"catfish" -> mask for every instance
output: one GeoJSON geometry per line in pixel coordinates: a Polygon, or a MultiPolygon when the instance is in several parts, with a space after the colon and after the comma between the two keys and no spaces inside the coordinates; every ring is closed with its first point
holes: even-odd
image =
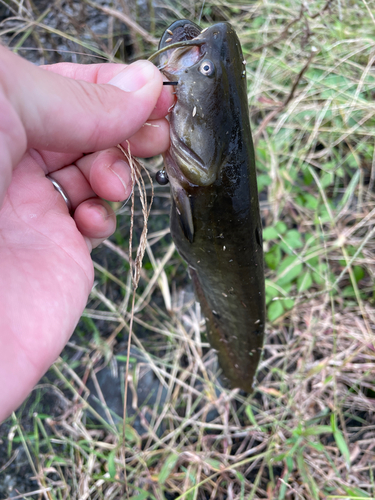
{"type": "Polygon", "coordinates": [[[262,233],[257,187],[255,158],[249,119],[245,64],[239,40],[231,24],[224,21],[203,30],[190,20],[178,20],[165,31],[158,47],[165,50],[160,56],[161,70],[169,80],[175,82],[176,102],[169,114],[171,146],[164,156],[165,171],[159,176],[163,183],[168,177],[171,188],[171,234],[179,252],[188,265],[191,278],[206,321],[208,341],[217,352],[219,363],[227,383],[230,387],[252,392],[254,378],[262,351],[265,322],[265,290],[262,233]],[[167,49],[169,45],[187,41],[187,46],[167,49]]]}

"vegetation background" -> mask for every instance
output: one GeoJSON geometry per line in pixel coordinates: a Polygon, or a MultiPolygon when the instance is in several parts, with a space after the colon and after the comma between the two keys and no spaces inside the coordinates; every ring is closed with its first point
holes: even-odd
{"type": "MultiPolygon", "coordinates": [[[[118,230],[114,236],[93,253],[97,279],[82,320],[64,352],[27,401],[0,429],[0,498],[91,499],[296,499],[375,499],[375,359],[374,312],[375,52],[375,2],[371,0],[268,0],[256,1],[134,0],[92,1],[0,0],[0,34],[2,43],[35,63],[127,61],[150,56],[162,32],[174,19],[187,18],[206,26],[219,21],[231,21],[240,37],[246,62],[249,104],[257,157],[267,275],[268,326],[263,358],[253,396],[218,389],[216,359],[206,340],[203,321],[185,267],[169,236],[169,188],[155,185],[155,199],[148,222],[147,248],[136,299],[129,377],[128,420],[123,427],[122,396],[131,300],[129,254],[130,206],[118,207],[118,230]]],[[[134,243],[138,241],[144,224],[140,205],[136,205],[134,243]]],[[[148,170],[154,174],[162,164],[161,157],[145,161],[148,170]]],[[[149,181],[145,178],[147,193],[152,193],[149,181]]]]}

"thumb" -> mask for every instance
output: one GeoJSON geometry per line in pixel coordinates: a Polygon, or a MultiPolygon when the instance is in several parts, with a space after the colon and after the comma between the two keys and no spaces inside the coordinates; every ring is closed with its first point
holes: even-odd
{"type": "Polygon", "coordinates": [[[97,151],[113,146],[132,136],[147,120],[154,108],[162,89],[162,76],[154,65],[146,61],[139,61],[127,67],[115,76],[111,82],[102,85],[71,79],[39,68],[0,46],[0,149],[1,153],[0,168],[0,207],[11,178],[12,169],[17,165],[28,147],[60,152],[80,153],[97,151]]]}

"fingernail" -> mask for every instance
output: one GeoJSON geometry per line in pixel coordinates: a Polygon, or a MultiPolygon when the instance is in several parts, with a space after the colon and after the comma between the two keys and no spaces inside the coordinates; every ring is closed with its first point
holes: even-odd
{"type": "Polygon", "coordinates": [[[151,62],[145,61],[138,61],[131,64],[118,74],[111,80],[108,83],[119,88],[124,91],[129,92],[134,92],[141,89],[143,87],[155,76],[155,66],[151,62]]]}
{"type": "Polygon", "coordinates": [[[96,214],[100,214],[100,216],[104,219],[102,220],[107,220],[110,215],[107,210],[106,207],[101,204],[94,201],[89,205],[92,210],[95,210],[96,214]]]}
{"type": "Polygon", "coordinates": [[[117,177],[121,184],[124,190],[122,195],[118,201],[121,201],[128,197],[128,193],[130,190],[131,178],[128,164],[122,160],[116,160],[109,168],[113,174],[117,177]]]}

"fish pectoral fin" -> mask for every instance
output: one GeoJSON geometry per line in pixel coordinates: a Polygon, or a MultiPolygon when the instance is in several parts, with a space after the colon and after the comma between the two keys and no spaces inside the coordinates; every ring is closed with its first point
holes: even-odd
{"type": "Polygon", "coordinates": [[[194,226],[193,221],[191,204],[190,199],[185,190],[179,189],[173,193],[173,198],[178,220],[185,236],[191,244],[194,238],[194,226]]]}

